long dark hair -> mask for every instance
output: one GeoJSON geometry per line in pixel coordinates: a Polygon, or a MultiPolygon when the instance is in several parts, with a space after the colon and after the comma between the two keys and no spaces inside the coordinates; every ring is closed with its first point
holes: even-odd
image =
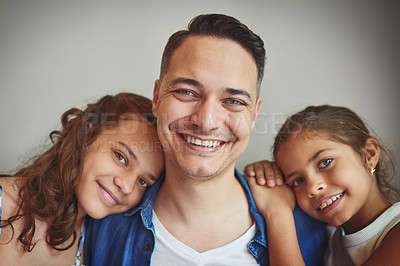
{"type": "Polygon", "coordinates": [[[139,115],[151,122],[155,122],[151,108],[151,101],[144,97],[130,93],[121,93],[114,96],[106,95],[95,103],[89,104],[85,110],[74,108],[67,110],[61,118],[62,129],[50,132],[52,145],[48,150],[34,159],[32,163],[16,172],[14,176],[25,177],[19,192],[19,205],[16,215],[2,221],[1,227],[12,226],[12,240],[14,233],[13,222],[23,218],[23,227],[18,239],[24,246],[24,251],[32,251],[35,245],[33,238],[36,230],[35,222],[36,218],[44,219],[48,221],[46,241],[54,250],[66,250],[72,246],[76,240],[75,226],[77,221],[78,208],[77,201],[74,191],[80,179],[82,168],[83,157],[87,146],[93,142],[104,129],[114,126],[122,119],[126,119],[133,115],[139,115]],[[61,248],[60,245],[66,242],[73,235],[73,240],[65,247],[61,248]]]}

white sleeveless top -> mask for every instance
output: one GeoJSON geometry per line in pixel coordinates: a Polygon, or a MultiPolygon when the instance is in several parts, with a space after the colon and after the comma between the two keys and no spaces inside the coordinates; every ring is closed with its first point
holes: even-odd
{"type": "Polygon", "coordinates": [[[153,223],[155,228],[156,236],[155,245],[151,260],[151,265],[174,266],[188,265],[203,266],[230,265],[228,266],[258,265],[255,259],[248,249],[248,244],[254,236],[256,232],[256,226],[255,224],[243,235],[227,245],[200,253],[188,246],[178,240],[167,231],[160,222],[153,209],[153,223]]]}
{"type": "Polygon", "coordinates": [[[365,262],[376,249],[377,249],[391,229],[397,225],[400,221],[400,201],[394,204],[383,213],[374,221],[369,225],[361,230],[352,234],[346,235],[342,227],[336,227],[328,225],[327,229],[329,238],[329,247],[325,255],[325,265],[339,265],[343,266],[348,265],[360,265],[365,262]]]}

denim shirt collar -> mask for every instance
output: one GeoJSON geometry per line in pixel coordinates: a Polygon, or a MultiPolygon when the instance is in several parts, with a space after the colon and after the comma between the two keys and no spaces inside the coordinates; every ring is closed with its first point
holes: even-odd
{"type": "Polygon", "coordinates": [[[265,247],[267,247],[266,233],[265,229],[266,231],[265,221],[263,217],[260,213],[256,206],[254,199],[252,195],[248,184],[244,177],[243,177],[237,169],[235,169],[235,176],[239,181],[243,187],[246,193],[248,200],[249,208],[250,212],[254,219],[257,226],[258,230],[255,237],[252,239],[254,240],[265,247]]]}
{"type": "MultiPolygon", "coordinates": [[[[252,253],[257,256],[261,252],[260,247],[256,247],[253,245],[254,241],[258,243],[264,247],[267,247],[267,243],[265,231],[266,229],[265,225],[265,221],[261,214],[259,213],[247,182],[237,169],[235,169],[235,176],[238,180],[244,189],[246,193],[248,200],[249,208],[250,212],[254,219],[258,229],[255,235],[249,245],[249,248],[252,253]]],[[[146,193],[141,203],[136,207],[125,213],[124,216],[133,216],[136,212],[141,211],[142,219],[144,226],[148,229],[153,231],[152,214],[152,207],[160,188],[163,183],[165,179],[165,172],[160,177],[149,189],[146,193]]]]}
{"type": "Polygon", "coordinates": [[[140,204],[124,214],[125,217],[133,216],[136,212],[141,211],[142,220],[144,225],[147,229],[152,229],[152,207],[160,189],[165,179],[165,173],[163,173],[158,179],[148,190],[145,194],[140,204]]]}

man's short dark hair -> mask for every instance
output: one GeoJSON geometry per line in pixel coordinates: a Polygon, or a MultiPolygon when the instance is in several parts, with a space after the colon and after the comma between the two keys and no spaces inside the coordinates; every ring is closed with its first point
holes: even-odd
{"type": "Polygon", "coordinates": [[[252,55],[255,61],[258,73],[257,80],[257,98],[259,95],[261,84],[263,78],[265,62],[265,55],[264,42],[259,36],[254,33],[245,25],[235,18],[222,14],[203,14],[194,18],[189,22],[187,30],[182,30],[175,33],[170,37],[165,47],[162,58],[160,74],[160,81],[162,81],[163,76],[167,73],[172,55],[182,42],[185,39],[189,36],[202,35],[206,35],[224,39],[229,39],[238,43],[252,55]]]}

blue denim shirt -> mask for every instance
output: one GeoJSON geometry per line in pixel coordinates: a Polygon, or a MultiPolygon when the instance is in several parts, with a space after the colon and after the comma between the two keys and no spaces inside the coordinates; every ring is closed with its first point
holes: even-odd
{"type": "MultiPolygon", "coordinates": [[[[140,205],[122,214],[112,215],[100,220],[91,219],[86,232],[84,252],[85,265],[150,265],[152,252],[153,252],[155,241],[155,230],[152,221],[152,207],[159,190],[164,180],[164,175],[147,191],[140,205]]],[[[323,255],[326,247],[325,224],[311,218],[296,206],[294,213],[296,228],[303,258],[307,265],[323,265],[323,255]]],[[[249,244],[248,249],[253,255],[256,261],[261,265],[269,265],[265,220],[259,212],[256,206],[248,185],[244,177],[235,169],[235,175],[243,187],[247,194],[250,212],[254,219],[257,226],[257,232],[249,244]]]]}

